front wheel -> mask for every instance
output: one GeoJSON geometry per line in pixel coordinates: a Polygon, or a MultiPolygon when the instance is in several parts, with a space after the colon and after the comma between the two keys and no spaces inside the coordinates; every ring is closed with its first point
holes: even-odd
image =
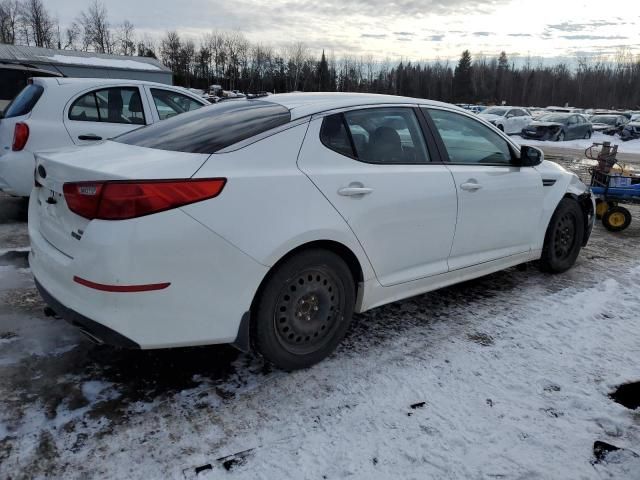
{"type": "Polygon", "coordinates": [[[561,130],[557,137],[557,141],[561,142],[565,140],[565,132],[561,130]]]}
{"type": "Polygon", "coordinates": [[[584,139],[590,139],[592,137],[592,133],[591,131],[587,131],[585,134],[584,139]]]}
{"type": "Polygon", "coordinates": [[[353,277],[346,263],[337,255],[332,252],[323,250],[306,250],[287,259],[271,273],[255,304],[256,308],[252,324],[252,335],[255,346],[264,358],[278,367],[288,371],[308,367],[324,359],[335,349],[346,333],[352,318],[355,301],[355,287],[353,277]]]}
{"type": "Polygon", "coordinates": [[[581,248],[584,236],[584,214],[578,202],[570,198],[564,198],[560,202],[553,215],[547,229],[541,259],[541,266],[542,270],[553,273],[560,273],[566,271],[574,265],[581,248]]]}

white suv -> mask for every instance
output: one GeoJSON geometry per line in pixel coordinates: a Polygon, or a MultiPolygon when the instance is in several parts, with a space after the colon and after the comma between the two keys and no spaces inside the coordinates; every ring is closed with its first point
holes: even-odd
{"type": "Polygon", "coordinates": [[[532,122],[532,117],[526,109],[519,107],[499,106],[497,107],[491,107],[483,111],[479,115],[480,117],[492,124],[502,131],[508,134],[519,133],[532,122]]]}
{"type": "Polygon", "coordinates": [[[0,123],[0,190],[13,195],[28,197],[33,186],[33,173],[35,165],[34,153],[53,150],[68,146],[88,144],[117,136],[135,129],[209,104],[206,100],[181,88],[152,82],[111,79],[34,78],[6,109],[0,123]]]}

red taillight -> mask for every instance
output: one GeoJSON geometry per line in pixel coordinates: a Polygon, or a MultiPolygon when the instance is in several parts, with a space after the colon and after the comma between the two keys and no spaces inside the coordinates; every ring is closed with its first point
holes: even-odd
{"type": "Polygon", "coordinates": [[[226,179],[222,178],[209,179],[163,180],[89,182],[66,183],[62,186],[67,204],[70,210],[79,215],[88,219],[117,220],[129,219],[160,212],[218,196],[226,183],[226,179]]]}
{"type": "Polygon", "coordinates": [[[25,146],[28,140],[29,136],[29,128],[27,124],[22,122],[18,122],[15,126],[14,131],[14,135],[12,149],[14,151],[21,151],[25,146]]]}

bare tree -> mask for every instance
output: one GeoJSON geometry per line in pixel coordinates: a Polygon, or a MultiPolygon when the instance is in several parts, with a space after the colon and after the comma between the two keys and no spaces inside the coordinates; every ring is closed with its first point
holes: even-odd
{"type": "Polygon", "coordinates": [[[38,47],[45,47],[50,48],[55,46],[56,32],[55,24],[53,19],[41,0],[26,0],[22,7],[21,20],[23,24],[23,31],[27,38],[27,42],[32,41],[38,47]]]}
{"type": "Polygon", "coordinates": [[[81,12],[78,21],[82,31],[82,41],[84,50],[92,50],[99,53],[113,53],[115,43],[108,19],[108,14],[105,6],[97,0],[94,0],[86,11],[81,12]]]}
{"type": "Polygon", "coordinates": [[[18,40],[19,23],[21,7],[18,0],[3,0],[0,4],[0,43],[13,44],[18,40]]]}
{"type": "Polygon", "coordinates": [[[126,20],[118,27],[116,35],[118,48],[120,55],[134,55],[136,50],[135,36],[134,27],[130,21],[126,20]]]}

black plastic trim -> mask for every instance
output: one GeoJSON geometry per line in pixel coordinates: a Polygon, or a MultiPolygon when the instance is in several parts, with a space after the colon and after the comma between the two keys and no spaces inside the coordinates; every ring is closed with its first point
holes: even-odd
{"type": "Polygon", "coordinates": [[[92,320],[65,306],[56,299],[34,278],[36,286],[40,294],[47,304],[52,308],[55,313],[67,322],[76,327],[84,331],[96,339],[105,344],[130,349],[141,349],[140,345],[121,334],[99,323],[92,320]]]}

